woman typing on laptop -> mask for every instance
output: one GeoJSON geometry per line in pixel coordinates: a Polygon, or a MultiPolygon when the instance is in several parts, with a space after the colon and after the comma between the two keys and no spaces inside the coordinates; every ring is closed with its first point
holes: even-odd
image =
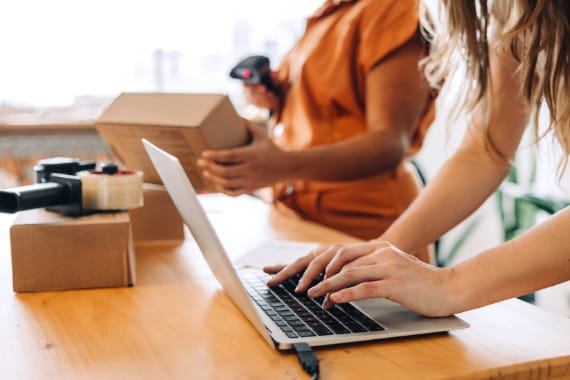
{"type": "Polygon", "coordinates": [[[506,0],[502,1],[442,0],[439,5],[443,19],[425,23],[433,37],[431,56],[423,66],[432,84],[438,87],[458,69],[460,59],[465,64],[467,79],[463,81],[465,95],[457,104],[468,113],[470,125],[461,145],[407,211],[378,239],[363,243],[336,245],[322,247],[284,268],[265,268],[269,272],[278,272],[268,285],[275,285],[291,275],[305,269],[298,291],[304,291],[317,274],[325,269],[326,279],[307,291],[312,298],[327,294],[324,306],[372,297],[386,297],[424,315],[435,316],[449,315],[532,292],[570,279],[570,209],[564,209],[548,220],[511,241],[485,251],[466,261],[448,268],[438,268],[421,262],[407,253],[430,243],[459,223],[475,210],[495,191],[506,175],[527,124],[531,121],[538,139],[537,119],[531,116],[545,100],[551,115],[547,132],[556,139],[563,151],[560,170],[566,170],[570,148],[570,3],[565,0],[506,0]]]}

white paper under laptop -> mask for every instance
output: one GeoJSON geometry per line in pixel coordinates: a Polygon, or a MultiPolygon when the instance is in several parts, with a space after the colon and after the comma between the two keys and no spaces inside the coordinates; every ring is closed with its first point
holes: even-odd
{"type": "MultiPolygon", "coordinates": [[[[292,337],[289,326],[283,327],[284,322],[269,314],[260,306],[259,297],[250,297],[247,290],[252,291],[251,285],[244,286],[241,279],[246,272],[248,277],[262,273],[259,269],[234,267],[199,201],[194,189],[178,159],[143,139],[144,146],[170,196],[192,234],[210,268],[224,290],[266,341],[271,345],[281,349],[290,349],[293,343],[302,341],[314,346],[320,346],[336,344],[442,332],[469,327],[467,323],[454,316],[442,318],[429,318],[421,316],[385,299],[373,299],[355,302],[346,306],[364,313],[365,317],[375,321],[381,326],[379,331],[353,332],[329,332],[324,336],[314,333],[309,329],[299,337],[292,337]]],[[[254,286],[261,291],[267,291],[262,282],[254,286]]],[[[321,313],[313,310],[313,316],[321,313]]],[[[332,321],[340,326],[340,321],[332,321]]]]}
{"type": "Polygon", "coordinates": [[[268,266],[278,265],[291,262],[306,255],[311,250],[318,247],[319,243],[314,243],[280,240],[268,240],[255,247],[240,257],[233,261],[235,267],[252,268],[261,268],[268,266]]]}

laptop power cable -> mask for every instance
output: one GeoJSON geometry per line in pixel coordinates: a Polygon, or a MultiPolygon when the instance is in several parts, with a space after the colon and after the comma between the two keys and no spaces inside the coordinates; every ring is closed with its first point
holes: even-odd
{"type": "Polygon", "coordinates": [[[312,380],[317,380],[319,377],[319,361],[315,353],[311,347],[305,342],[295,343],[294,342],[293,346],[299,360],[303,369],[310,375],[312,380]]]}

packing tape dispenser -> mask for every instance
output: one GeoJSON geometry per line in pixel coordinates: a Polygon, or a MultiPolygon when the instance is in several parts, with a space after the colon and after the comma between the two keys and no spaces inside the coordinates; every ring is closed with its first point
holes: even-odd
{"type": "Polygon", "coordinates": [[[57,157],[49,159],[40,160],[34,168],[36,175],[36,184],[0,190],[0,212],[9,213],[44,207],[49,210],[56,211],[69,216],[79,216],[104,211],[114,211],[136,208],[143,206],[143,192],[142,188],[143,176],[141,171],[120,170],[116,164],[103,164],[100,170],[96,170],[96,163],[91,161],[84,162],[64,157],[57,157]]]}

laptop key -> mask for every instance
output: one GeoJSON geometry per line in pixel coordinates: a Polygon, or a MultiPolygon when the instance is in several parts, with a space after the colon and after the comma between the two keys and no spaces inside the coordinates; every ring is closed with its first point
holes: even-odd
{"type": "Polygon", "coordinates": [[[281,317],[275,314],[274,315],[270,315],[270,317],[273,321],[277,322],[282,321],[281,317]]]}
{"type": "Polygon", "coordinates": [[[306,337],[315,336],[315,333],[309,330],[305,330],[305,331],[298,332],[298,335],[301,337],[306,337]]]}
{"type": "Polygon", "coordinates": [[[348,303],[344,304],[338,305],[338,307],[342,308],[346,313],[351,315],[357,321],[363,326],[365,327],[367,331],[381,331],[385,328],[377,322],[358,310],[359,309],[348,303]]]}
{"type": "Polygon", "coordinates": [[[320,326],[322,327],[315,327],[311,329],[318,335],[321,336],[327,335],[331,335],[334,333],[326,327],[324,326],[320,326]]]}

